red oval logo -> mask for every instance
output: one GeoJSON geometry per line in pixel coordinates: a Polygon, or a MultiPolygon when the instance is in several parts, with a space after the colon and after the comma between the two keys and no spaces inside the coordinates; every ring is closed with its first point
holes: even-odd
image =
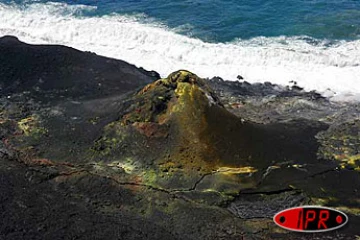
{"type": "Polygon", "coordinates": [[[333,209],[325,207],[319,206],[300,206],[302,207],[297,207],[286,209],[276,214],[273,219],[275,223],[279,226],[283,228],[291,231],[304,232],[320,232],[331,231],[343,227],[347,223],[348,219],[347,215],[340,211],[333,209]]]}

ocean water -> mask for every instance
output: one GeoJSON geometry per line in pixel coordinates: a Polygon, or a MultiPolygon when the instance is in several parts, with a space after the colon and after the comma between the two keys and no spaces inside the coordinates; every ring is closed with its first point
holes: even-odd
{"type": "Polygon", "coordinates": [[[262,82],[266,81],[286,85],[291,81],[295,81],[307,90],[315,90],[335,100],[345,100],[360,99],[360,0],[236,0],[135,0],[121,1],[99,0],[34,1],[29,0],[0,0],[0,35],[14,35],[26,42],[38,44],[60,44],[110,57],[121,59],[150,70],[154,70],[165,76],[178,69],[187,69],[203,77],[219,76],[225,79],[237,81],[236,76],[241,75],[247,82],[262,82]]]}

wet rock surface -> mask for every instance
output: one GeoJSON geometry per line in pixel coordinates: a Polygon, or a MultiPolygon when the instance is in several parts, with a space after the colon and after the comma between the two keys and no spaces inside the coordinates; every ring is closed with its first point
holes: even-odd
{"type": "Polygon", "coordinates": [[[176,71],[162,80],[157,73],[137,68],[122,61],[106,58],[60,46],[27,45],[12,37],[0,38],[0,180],[0,204],[1,210],[0,239],[356,239],[360,223],[359,124],[359,103],[334,103],[314,92],[305,92],[299,86],[285,87],[270,84],[254,84],[225,81],[219,78],[203,79],[185,70],[176,71]],[[276,227],[272,220],[273,214],[285,208],[306,204],[320,204],[341,210],[349,215],[349,224],[343,228],[327,234],[310,234],[291,233],[276,227]]]}

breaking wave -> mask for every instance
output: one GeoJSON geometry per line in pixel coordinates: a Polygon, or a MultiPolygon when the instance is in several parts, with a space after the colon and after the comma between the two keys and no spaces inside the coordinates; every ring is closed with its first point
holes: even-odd
{"type": "Polygon", "coordinates": [[[58,44],[70,46],[81,50],[94,52],[100,55],[121,59],[149,70],[155,70],[164,76],[178,69],[186,69],[192,71],[202,77],[220,76],[225,79],[236,80],[237,75],[241,75],[247,82],[260,82],[269,81],[275,83],[288,85],[291,80],[295,81],[307,90],[316,90],[331,96],[360,96],[360,40],[350,41],[331,41],[315,39],[307,36],[288,37],[284,36],[276,37],[258,37],[247,40],[237,39],[227,43],[210,43],[177,33],[177,29],[171,29],[156,21],[144,21],[145,15],[124,15],[114,14],[102,16],[95,15],[96,7],[81,5],[69,5],[62,3],[34,3],[21,5],[0,3],[0,36],[7,35],[15,35],[21,40],[29,43],[44,44],[58,44]]]}

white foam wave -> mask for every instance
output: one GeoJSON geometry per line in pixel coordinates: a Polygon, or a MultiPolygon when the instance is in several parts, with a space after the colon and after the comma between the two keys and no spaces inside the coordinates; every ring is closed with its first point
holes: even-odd
{"type": "Polygon", "coordinates": [[[316,90],[323,92],[330,89],[338,94],[360,93],[360,40],[348,42],[340,41],[335,44],[330,45],[325,41],[319,41],[310,44],[308,40],[315,41],[314,39],[302,37],[282,37],[270,38],[260,37],[249,40],[239,40],[229,43],[207,43],[200,40],[177,34],[160,24],[140,23],[136,17],[114,15],[98,17],[84,17],[83,12],[95,11],[94,7],[79,5],[69,5],[57,3],[34,3],[21,7],[17,5],[6,5],[0,3],[0,35],[14,35],[23,41],[31,43],[42,43],[61,44],[107,56],[124,60],[150,70],[155,70],[164,76],[178,69],[187,69],[194,72],[203,77],[221,76],[226,79],[235,80],[237,75],[242,75],[248,82],[258,82],[269,81],[280,84],[288,84],[292,79],[307,90],[316,90]]]}

